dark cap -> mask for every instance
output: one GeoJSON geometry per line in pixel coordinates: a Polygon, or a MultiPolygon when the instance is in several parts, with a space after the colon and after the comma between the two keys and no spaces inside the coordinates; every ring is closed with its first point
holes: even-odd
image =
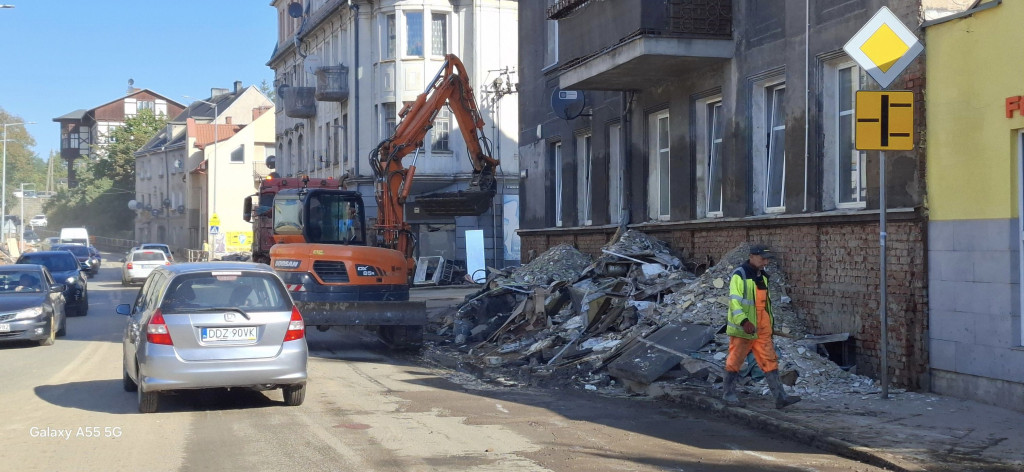
{"type": "Polygon", "coordinates": [[[773,251],[765,245],[761,244],[750,245],[750,255],[756,255],[767,258],[775,258],[775,255],[773,251]]]}

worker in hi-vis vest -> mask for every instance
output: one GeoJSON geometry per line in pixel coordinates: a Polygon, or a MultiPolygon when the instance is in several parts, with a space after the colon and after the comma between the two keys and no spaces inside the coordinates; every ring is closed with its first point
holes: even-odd
{"type": "Polygon", "coordinates": [[[787,395],[779,377],[778,368],[778,359],[772,339],[774,320],[768,288],[769,277],[764,269],[775,256],[766,245],[755,244],[750,247],[749,259],[733,272],[729,285],[730,293],[726,332],[730,339],[728,355],[726,362],[723,400],[730,406],[743,406],[736,393],[736,383],[739,377],[739,372],[749,353],[753,352],[756,361],[765,374],[765,377],[775,399],[775,408],[781,408],[800,401],[800,397],[787,395]]]}

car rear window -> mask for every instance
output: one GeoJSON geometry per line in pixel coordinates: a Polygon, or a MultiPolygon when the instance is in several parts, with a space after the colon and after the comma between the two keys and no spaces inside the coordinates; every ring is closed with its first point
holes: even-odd
{"type": "Polygon", "coordinates": [[[150,252],[137,252],[133,254],[132,259],[134,261],[138,261],[142,262],[149,261],[165,261],[166,259],[164,253],[156,251],[150,252]]]}
{"type": "Polygon", "coordinates": [[[77,270],[79,269],[79,262],[70,254],[64,254],[54,253],[48,254],[26,253],[19,258],[18,263],[29,264],[39,264],[45,266],[52,272],[59,272],[77,270]]]}
{"type": "Polygon", "coordinates": [[[61,246],[56,249],[61,250],[67,250],[73,254],[77,257],[85,257],[90,255],[90,252],[88,248],[84,246],[76,246],[61,246]]]}
{"type": "Polygon", "coordinates": [[[177,277],[168,284],[161,307],[162,311],[172,312],[200,308],[237,308],[246,311],[291,311],[291,301],[276,275],[266,273],[241,271],[213,271],[199,273],[187,274],[177,277]]]}

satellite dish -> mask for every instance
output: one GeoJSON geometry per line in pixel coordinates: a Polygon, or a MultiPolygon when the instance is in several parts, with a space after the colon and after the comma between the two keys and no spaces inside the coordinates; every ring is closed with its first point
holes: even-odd
{"type": "Polygon", "coordinates": [[[272,155],[267,157],[265,163],[267,168],[270,169],[275,169],[276,167],[276,157],[272,155]]]}
{"type": "Polygon", "coordinates": [[[183,165],[182,160],[180,159],[176,159],[173,164],[176,169],[181,169],[183,165]]]}
{"type": "Polygon", "coordinates": [[[301,3],[297,2],[293,2],[288,5],[288,13],[290,17],[295,18],[301,18],[303,15],[303,7],[301,3]]]}
{"type": "Polygon", "coordinates": [[[551,102],[552,109],[556,116],[562,119],[567,120],[575,119],[581,115],[585,107],[585,96],[583,91],[561,90],[556,87],[552,93],[551,102]]]}
{"type": "Polygon", "coordinates": [[[311,54],[306,56],[304,60],[304,66],[307,73],[311,74],[315,74],[317,70],[321,67],[322,63],[321,58],[315,54],[311,54]]]}
{"type": "Polygon", "coordinates": [[[128,208],[132,210],[136,210],[138,205],[138,202],[135,200],[133,199],[128,202],[128,208]]]}

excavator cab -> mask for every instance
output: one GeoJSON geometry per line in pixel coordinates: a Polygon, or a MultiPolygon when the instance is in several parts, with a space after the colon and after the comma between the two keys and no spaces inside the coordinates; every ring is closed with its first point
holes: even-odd
{"type": "Polygon", "coordinates": [[[359,192],[333,189],[289,189],[280,191],[274,199],[274,239],[276,243],[301,243],[351,245],[366,245],[365,215],[362,196],[359,192]]]}

